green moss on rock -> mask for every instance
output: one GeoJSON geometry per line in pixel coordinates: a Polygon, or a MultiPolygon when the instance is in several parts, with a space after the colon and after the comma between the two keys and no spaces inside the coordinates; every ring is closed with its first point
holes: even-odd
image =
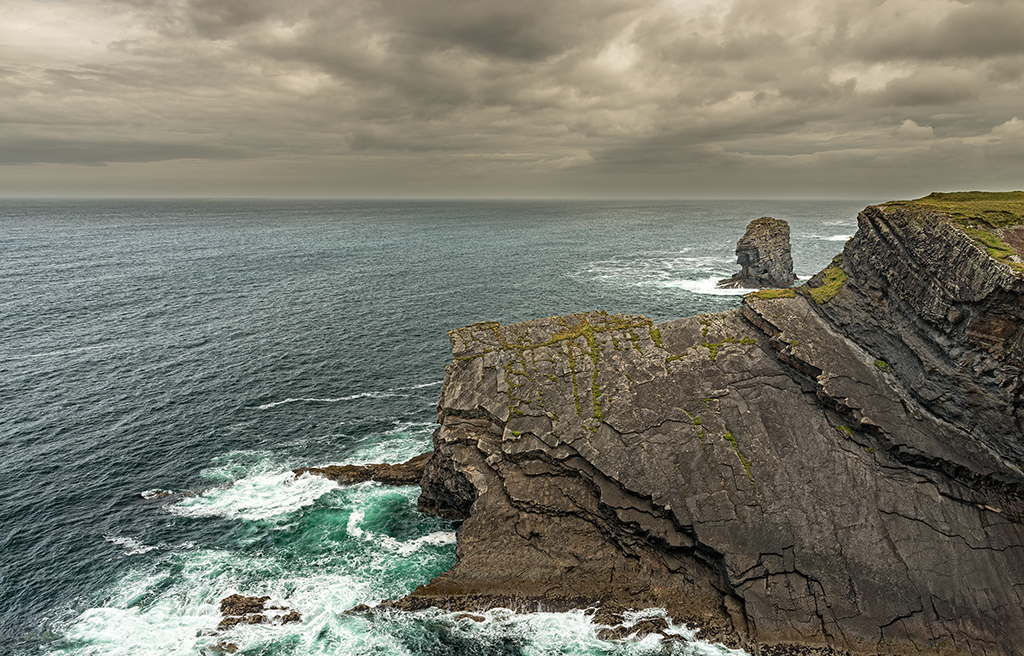
{"type": "Polygon", "coordinates": [[[772,300],[782,298],[794,298],[796,295],[796,291],[791,288],[772,288],[768,289],[763,289],[752,293],[751,295],[760,299],[767,300],[772,300]]]}
{"type": "Polygon", "coordinates": [[[819,304],[823,304],[832,300],[838,293],[848,279],[848,276],[839,265],[834,264],[824,270],[822,274],[821,285],[817,287],[806,287],[808,293],[815,302],[819,304]]]}

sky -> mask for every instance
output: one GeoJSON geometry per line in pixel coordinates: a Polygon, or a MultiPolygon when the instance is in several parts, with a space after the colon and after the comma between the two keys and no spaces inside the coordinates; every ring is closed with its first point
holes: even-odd
{"type": "Polygon", "coordinates": [[[1024,189],[1024,3],[1020,0],[54,0],[0,0],[0,196],[318,197],[395,198],[825,198],[888,200],[955,190],[1024,189]]]}

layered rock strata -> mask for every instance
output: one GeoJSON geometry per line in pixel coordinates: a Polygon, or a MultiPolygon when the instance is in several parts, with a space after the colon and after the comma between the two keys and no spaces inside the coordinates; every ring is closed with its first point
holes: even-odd
{"type": "MultiPolygon", "coordinates": [[[[961,227],[936,210],[894,205],[869,207],[860,214],[860,228],[837,262],[849,279],[829,302],[818,305],[819,312],[844,334],[893,367],[916,400],[943,422],[956,428],[969,451],[978,455],[979,462],[970,469],[1004,479],[998,468],[980,464],[990,458],[1024,468],[1024,380],[1020,379],[1024,362],[1024,280],[1014,268],[991,257],[961,227]]],[[[1019,470],[1005,480],[1018,481],[1019,470]]]]}
{"type": "Polygon", "coordinates": [[[796,281],[791,254],[790,237],[790,229],[787,222],[769,217],[762,217],[751,222],[736,246],[737,263],[741,266],[741,271],[727,279],[722,280],[717,284],[721,288],[745,288],[752,289],[789,287],[796,281]]]}
{"type": "Polygon", "coordinates": [[[466,609],[500,605],[530,608],[665,606],[672,617],[702,628],[703,637],[745,647],[754,654],[799,653],[1024,655],[1024,486],[1020,394],[1022,279],[1012,268],[993,259],[955,223],[916,207],[868,207],[842,257],[801,290],[767,290],[746,296],[740,310],[655,324],[642,317],[587,313],[510,325],[480,323],[450,333],[454,358],[446,372],[433,454],[422,481],[421,510],[466,520],[458,531],[457,565],[398,604],[406,609],[434,605],[466,609]]]}

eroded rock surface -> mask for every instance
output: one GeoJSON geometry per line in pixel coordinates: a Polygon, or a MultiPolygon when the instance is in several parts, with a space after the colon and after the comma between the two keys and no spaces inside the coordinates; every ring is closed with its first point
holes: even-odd
{"type": "Polygon", "coordinates": [[[793,271],[793,261],[791,256],[790,229],[787,222],[769,217],[762,217],[751,222],[737,244],[736,251],[737,261],[741,266],[741,271],[729,278],[719,282],[719,288],[747,288],[752,289],[790,287],[797,279],[793,271]]]}
{"type": "Polygon", "coordinates": [[[497,605],[520,607],[665,607],[672,617],[702,628],[702,637],[744,647],[755,653],[937,654],[1024,655],[1024,515],[1019,392],[1021,277],[942,226],[925,229],[924,244],[910,241],[917,223],[885,218],[891,210],[871,208],[862,213],[860,231],[832,272],[813,282],[814,290],[774,290],[747,295],[740,310],[655,324],[642,317],[587,313],[504,326],[485,322],[451,332],[454,361],[447,367],[433,455],[423,479],[420,509],[466,520],[458,531],[457,565],[395,605],[409,609],[431,605],[471,610],[497,605]],[[929,269],[929,261],[953,263],[957,274],[929,269]],[[906,269],[886,276],[900,258],[906,269]]]}

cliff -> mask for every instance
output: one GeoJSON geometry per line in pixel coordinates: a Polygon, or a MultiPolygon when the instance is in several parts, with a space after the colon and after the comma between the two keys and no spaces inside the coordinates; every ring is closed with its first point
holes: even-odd
{"type": "Polygon", "coordinates": [[[1024,437],[1021,420],[1021,365],[1024,354],[1024,280],[1013,241],[1022,214],[998,218],[936,200],[868,207],[859,215],[859,231],[834,263],[799,290],[766,290],[747,295],[740,310],[656,324],[642,317],[587,313],[504,326],[485,322],[450,332],[453,352],[439,405],[435,448],[422,482],[421,510],[461,518],[455,567],[397,604],[402,607],[516,605],[520,607],[665,607],[674,618],[701,627],[703,637],[745,647],[755,654],[803,653],[1024,655],[1024,437]]]}
{"type": "Polygon", "coordinates": [[[797,279],[793,271],[790,240],[790,229],[787,222],[769,217],[762,217],[751,222],[742,237],[738,240],[736,248],[737,262],[741,267],[741,271],[727,279],[722,280],[717,284],[721,288],[740,288],[757,289],[769,287],[790,287],[797,279]]]}

